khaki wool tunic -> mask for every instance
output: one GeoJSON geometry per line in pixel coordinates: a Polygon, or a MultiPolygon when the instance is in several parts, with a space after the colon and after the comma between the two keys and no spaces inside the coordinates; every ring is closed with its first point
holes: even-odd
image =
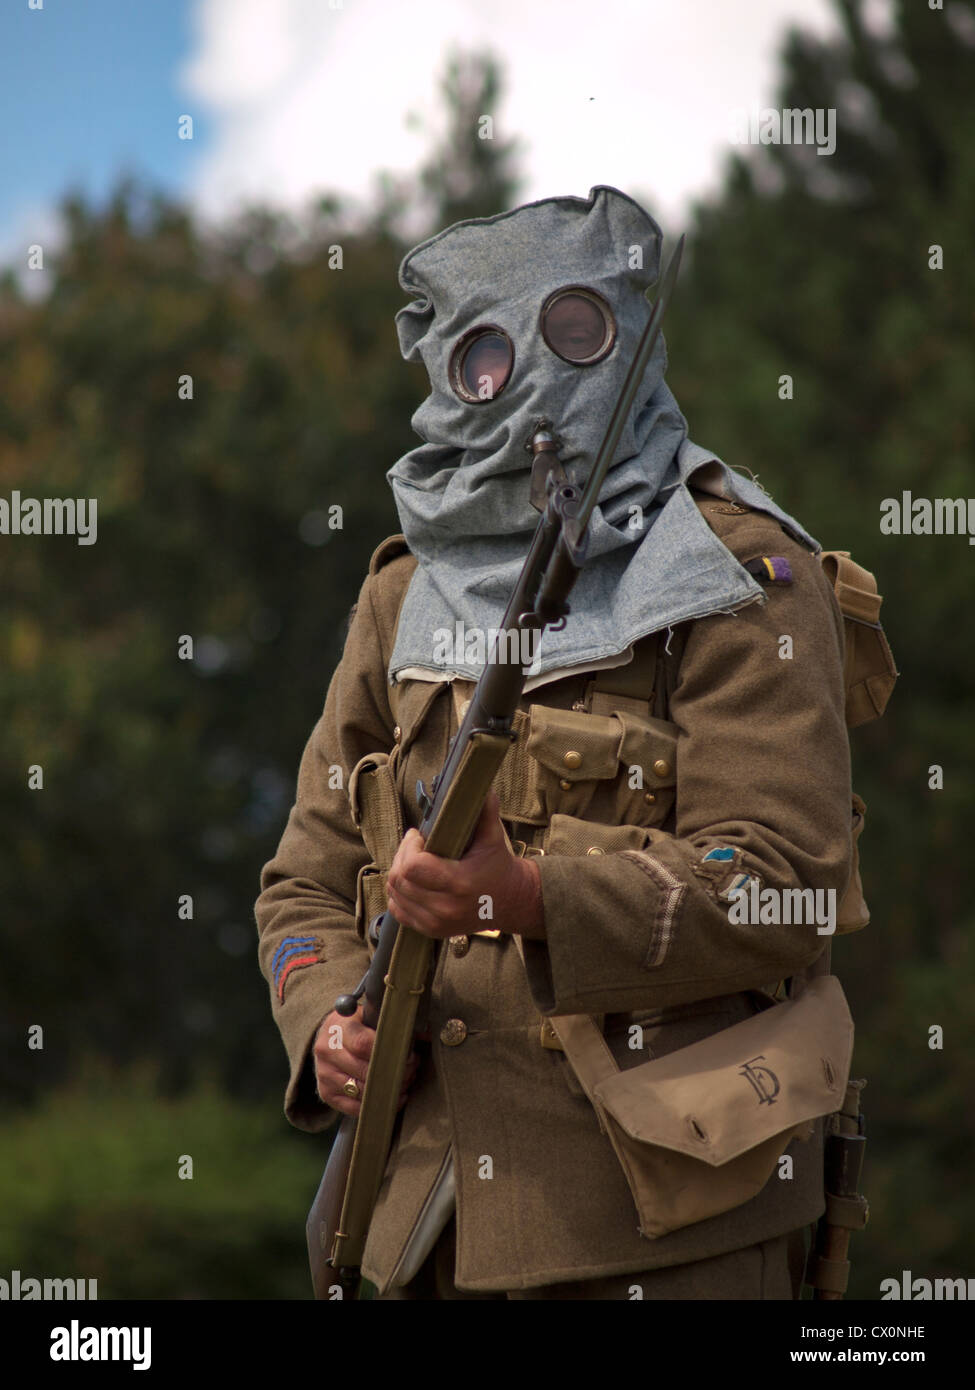
{"type": "MultiPolygon", "coordinates": [[[[768,1008],[777,982],[826,967],[829,939],[812,924],[733,924],[721,892],[738,873],[754,874],[765,888],[833,890],[841,900],[852,870],[850,756],[844,708],[842,615],[819,561],[766,514],[695,493],[707,521],[741,563],[763,556],[785,557],[793,580],[766,586],[766,601],[683,624],[672,633],[674,668],[666,726],[593,776],[560,773],[545,731],[548,711],[579,709],[588,696],[592,672],[546,683],[523,700],[518,746],[535,747],[537,816],[512,801],[517,776],[500,787],[502,817],[510,836],[550,846],[538,859],[547,939],[524,941],[525,962],[511,936],[437,943],[436,967],[424,1005],[431,1042],[401,1118],[363,1259],[363,1273],[383,1292],[398,1283],[396,1268],[451,1150],[456,1180],[456,1284],[467,1291],[514,1290],[679,1265],[756,1244],[813,1222],[823,1211],[822,1120],[810,1140],[791,1142],[792,1177],[773,1175],[760,1193],[736,1208],[654,1239],[642,1235],[623,1170],[564,1054],[539,1043],[543,1016],[580,1013],[598,1016],[619,1068],[626,1069],[686,1046],[768,1008]],[[589,855],[578,835],[580,821],[630,827],[619,842],[632,847],[589,855]],[[653,794],[630,786],[632,763],[646,764],[653,794]],[[701,862],[710,850],[731,847],[735,857],[701,862]],[[632,1024],[642,1025],[642,1048],[630,1047],[632,1024]]],[[[408,823],[420,823],[412,787],[436,776],[458,723],[449,684],[406,681],[392,709],[387,674],[399,607],[416,563],[399,538],[377,550],[355,608],[343,656],[302,759],[295,804],[275,857],[264,868],[257,907],[261,966],[290,1063],[284,1113],[300,1129],[325,1132],[340,1116],[317,1099],[310,1047],[337,996],[355,987],[370,959],[355,915],[358,879],[370,859],[349,812],[349,773],[367,753],[394,753],[408,823]]]]}

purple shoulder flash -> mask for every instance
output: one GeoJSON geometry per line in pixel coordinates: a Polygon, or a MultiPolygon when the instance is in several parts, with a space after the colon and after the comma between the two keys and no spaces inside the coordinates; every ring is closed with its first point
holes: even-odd
{"type": "Polygon", "coordinates": [[[793,583],[793,574],[788,560],[782,556],[761,556],[746,562],[743,567],[754,577],[765,583],[788,584],[793,583]]]}

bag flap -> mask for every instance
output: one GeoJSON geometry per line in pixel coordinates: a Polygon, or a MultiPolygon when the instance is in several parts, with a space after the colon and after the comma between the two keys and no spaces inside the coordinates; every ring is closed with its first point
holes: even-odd
{"type": "Polygon", "coordinates": [[[610,717],[532,704],[526,750],[536,761],[561,778],[576,782],[616,777],[620,764],[641,768],[646,785],[650,787],[674,787],[676,779],[677,726],[671,722],[622,710],[610,717]]]}
{"type": "Polygon", "coordinates": [[[618,769],[620,747],[623,729],[619,719],[533,704],[530,708],[530,728],[526,745],[527,752],[545,767],[562,778],[575,782],[614,777],[618,769]]]}
{"type": "Polygon", "coordinates": [[[673,722],[648,716],[639,716],[627,711],[620,711],[618,716],[623,723],[623,733],[619,753],[620,762],[629,767],[638,767],[642,770],[644,785],[651,789],[674,787],[676,783],[677,725],[673,722]]]}
{"type": "Polygon", "coordinates": [[[594,1089],[594,1097],[631,1138],[698,1158],[713,1166],[724,1164],[776,1135],[799,1127],[840,1108],[849,1076],[853,1043],[853,1023],[841,984],[835,976],[822,976],[812,981],[797,999],[786,1001],[683,1049],[604,1079],[594,1089]]]}

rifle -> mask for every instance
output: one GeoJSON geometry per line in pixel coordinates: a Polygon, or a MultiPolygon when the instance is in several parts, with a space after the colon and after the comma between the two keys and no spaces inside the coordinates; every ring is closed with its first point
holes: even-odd
{"type": "MultiPolygon", "coordinates": [[[[492,783],[511,744],[513,718],[522,696],[527,674],[517,663],[495,659],[496,654],[521,650],[520,633],[529,631],[533,651],[547,626],[559,631],[569,612],[568,596],[586,558],[589,522],[658,337],[662,319],[677,276],[684,243],[682,235],[670,259],[658,295],[632,361],[584,491],[570,485],[558,456],[559,443],[550,420],[537,421],[525,446],[532,456],[530,501],[541,514],[492,651],[442,768],[429,790],[419,783],[417,792],[426,851],[458,860],[468,847],[492,783]]],[[[388,908],[369,930],[378,943],[368,971],[352,994],[340,996],[333,1007],[342,1017],[352,1017],[364,996],[362,1020],[377,1031],[358,1116],[343,1118],[306,1225],[315,1297],[327,1299],[337,1283],[342,1295],[359,1293],[361,1260],[372,1215],[388,1158],[403,1074],[412,1043],[417,1007],[430,971],[434,940],[399,924],[388,908]]]]}

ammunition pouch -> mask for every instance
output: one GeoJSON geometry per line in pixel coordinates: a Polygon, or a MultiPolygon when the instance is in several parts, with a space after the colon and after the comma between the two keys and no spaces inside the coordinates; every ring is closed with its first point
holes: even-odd
{"type": "Polygon", "coordinates": [[[395,771],[398,749],[391,754],[380,752],[367,755],[356,764],[350,776],[348,793],[352,818],[373,861],[360,868],[356,885],[355,928],[358,936],[372,948],[366,934],[369,922],[386,909],[386,886],[388,871],[404,833],[403,815],[396,784],[395,771]]]}
{"type": "Polygon", "coordinates": [[[503,819],[528,825],[546,826],[555,818],[650,827],[660,825],[667,819],[675,800],[677,729],[673,723],[625,708],[603,715],[536,704],[516,713],[513,729],[515,739],[496,781],[503,819]]]}

